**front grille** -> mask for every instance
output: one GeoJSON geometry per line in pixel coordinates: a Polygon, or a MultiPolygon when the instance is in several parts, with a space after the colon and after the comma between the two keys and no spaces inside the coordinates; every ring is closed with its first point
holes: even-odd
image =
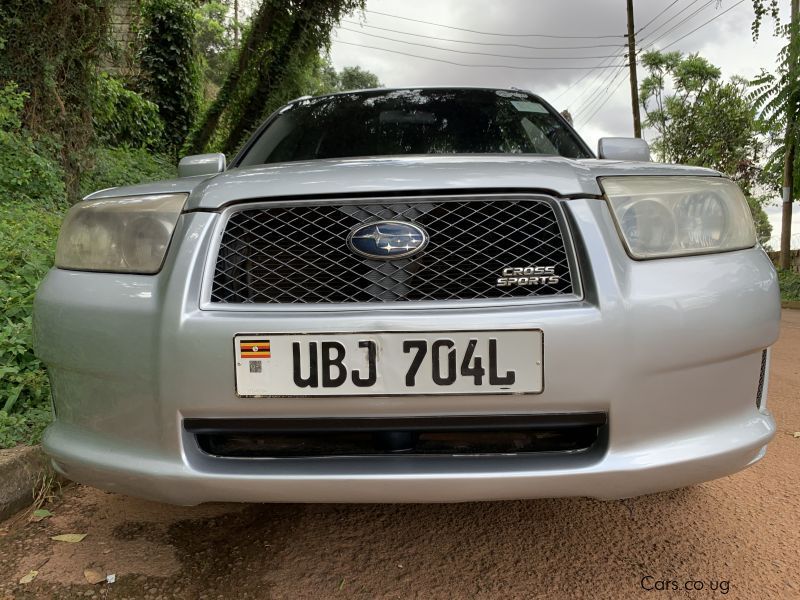
{"type": "Polygon", "coordinates": [[[467,199],[387,201],[352,204],[298,205],[244,209],[232,213],[226,225],[218,253],[210,300],[217,303],[330,303],[484,299],[552,296],[573,293],[573,282],[565,241],[553,206],[548,201],[533,199],[467,199]],[[403,259],[377,260],[356,256],[345,242],[351,229],[362,224],[382,220],[408,221],[424,227],[431,239],[422,253],[403,259]],[[559,282],[517,287],[497,287],[497,281],[505,267],[554,267],[559,282]]]}

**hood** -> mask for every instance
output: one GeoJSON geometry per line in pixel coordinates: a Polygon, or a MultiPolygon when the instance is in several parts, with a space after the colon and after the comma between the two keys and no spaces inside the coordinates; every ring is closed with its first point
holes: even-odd
{"type": "Polygon", "coordinates": [[[589,159],[575,160],[551,156],[468,155],[428,155],[420,156],[367,158],[294,162],[232,169],[210,178],[194,177],[106,190],[92,194],[89,198],[185,191],[192,193],[185,209],[217,209],[236,201],[276,198],[318,197],[336,195],[350,196],[426,192],[475,192],[496,190],[537,191],[560,197],[596,197],[602,193],[597,181],[597,177],[617,175],[686,175],[719,176],[719,172],[697,167],[589,159]]]}

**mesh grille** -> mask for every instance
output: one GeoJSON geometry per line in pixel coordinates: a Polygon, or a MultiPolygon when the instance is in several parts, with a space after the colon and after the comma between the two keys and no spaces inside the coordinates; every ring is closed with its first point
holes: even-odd
{"type": "Polygon", "coordinates": [[[573,288],[567,253],[556,216],[551,205],[539,200],[493,200],[451,200],[373,204],[300,206],[248,209],[233,213],[227,223],[217,258],[211,300],[218,303],[338,303],[505,298],[570,294],[573,288]],[[409,221],[421,226],[429,233],[430,241],[424,251],[412,257],[392,260],[373,260],[355,255],[346,244],[347,235],[354,226],[380,220],[409,221]],[[556,284],[516,287],[496,287],[504,267],[553,266],[560,279],[556,284]]]}

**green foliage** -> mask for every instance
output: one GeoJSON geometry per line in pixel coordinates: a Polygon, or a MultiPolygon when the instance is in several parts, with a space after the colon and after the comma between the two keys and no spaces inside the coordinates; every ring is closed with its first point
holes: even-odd
{"type": "Polygon", "coordinates": [[[781,299],[785,301],[800,301],[800,274],[790,270],[782,270],[778,269],[778,275],[781,293],[781,299]]]}
{"type": "Polygon", "coordinates": [[[762,206],[765,199],[756,197],[755,192],[761,172],[759,166],[764,149],[763,126],[757,118],[755,109],[747,98],[748,83],[737,76],[727,82],[721,81],[721,72],[718,68],[697,54],[685,56],[678,52],[661,53],[655,50],[644,54],[642,62],[649,73],[640,86],[640,99],[646,114],[645,126],[655,129],[659,136],[652,143],[653,150],[661,161],[708,167],[725,173],[738,183],[747,197],[761,243],[767,243],[771,236],[771,226],[762,206]]]}
{"type": "Polygon", "coordinates": [[[8,201],[0,204],[0,409],[0,447],[8,447],[20,442],[31,443],[37,440],[50,417],[49,402],[49,384],[40,362],[34,355],[32,347],[31,315],[34,294],[39,282],[52,264],[55,242],[62,215],[60,210],[48,210],[35,203],[20,201],[8,201]]]}
{"type": "Polygon", "coordinates": [[[735,178],[752,175],[746,171],[756,163],[763,146],[754,109],[746,99],[747,83],[740,78],[734,78],[729,82],[720,82],[720,70],[698,55],[683,56],[680,52],[660,53],[652,50],[643,56],[643,64],[649,73],[640,86],[641,101],[646,114],[645,126],[655,129],[658,135],[651,146],[662,161],[704,166],[720,170],[735,178]]]}
{"type": "Polygon", "coordinates": [[[377,88],[382,87],[382,84],[376,75],[358,66],[349,66],[343,68],[338,75],[338,87],[341,91],[362,89],[377,88]]]}
{"type": "MultiPolygon", "coordinates": [[[[773,138],[774,152],[770,155],[762,175],[762,181],[774,190],[781,190],[785,187],[793,200],[800,196],[800,152],[797,147],[800,142],[800,129],[797,122],[800,111],[800,24],[794,10],[792,10],[792,21],[787,24],[781,24],[777,0],[753,0],[755,19],[752,25],[753,38],[757,40],[764,15],[771,17],[775,25],[775,36],[785,38],[785,44],[779,53],[777,74],[763,71],[751,83],[754,89],[749,99],[760,113],[767,129],[773,138]],[[787,176],[794,176],[787,182],[787,176]]],[[[788,248],[791,240],[791,219],[783,219],[781,231],[781,245],[788,248]]],[[[781,258],[781,265],[788,266],[788,256],[784,253],[781,258]]]]}
{"type": "Polygon", "coordinates": [[[0,89],[0,196],[3,202],[19,200],[35,201],[51,207],[64,202],[65,196],[64,175],[59,164],[44,153],[42,145],[35,142],[29,132],[22,127],[22,112],[28,93],[20,92],[16,84],[12,82],[0,89]]]}
{"type": "MultiPolygon", "coordinates": [[[[772,136],[774,144],[774,150],[768,158],[763,177],[764,183],[774,190],[781,190],[783,183],[783,169],[788,139],[791,147],[796,148],[800,142],[800,129],[797,125],[796,121],[800,112],[800,65],[797,59],[800,55],[800,23],[780,25],[776,17],[777,34],[786,38],[786,43],[779,53],[777,74],[763,70],[751,83],[753,87],[748,99],[760,114],[766,128],[772,136]]],[[[794,151],[794,183],[793,198],[800,198],[800,152],[794,151]]]]}
{"type": "Polygon", "coordinates": [[[99,141],[111,147],[127,146],[137,148],[157,149],[163,145],[164,126],[159,115],[159,110],[156,104],[147,100],[137,93],[126,88],[121,80],[102,73],[96,80],[92,105],[93,112],[92,117],[99,141]]]}
{"type": "Polygon", "coordinates": [[[106,188],[135,184],[177,177],[177,171],[172,159],[166,156],[153,153],[145,149],[137,148],[98,148],[94,157],[94,165],[91,171],[87,172],[82,179],[80,189],[82,196],[106,188]]]}
{"type": "Polygon", "coordinates": [[[29,97],[28,93],[19,91],[18,86],[15,82],[8,82],[0,91],[0,131],[18,132],[22,128],[21,113],[24,108],[25,100],[29,97]]]}
{"type": "Polygon", "coordinates": [[[196,23],[196,47],[200,57],[203,79],[206,86],[218,89],[222,84],[233,63],[235,53],[234,40],[234,24],[227,17],[230,8],[223,2],[213,0],[201,4],[196,11],[195,17],[196,23]]]}
{"type": "Polygon", "coordinates": [[[301,85],[307,90],[306,94],[314,96],[332,93],[341,91],[339,74],[336,70],[331,61],[329,56],[318,56],[318,60],[310,61],[307,71],[306,80],[301,85]]]}
{"type": "Polygon", "coordinates": [[[780,27],[780,21],[778,0],[753,0],[754,16],[754,20],[751,26],[751,31],[754,42],[758,39],[760,32],[761,25],[763,22],[764,17],[771,17],[775,24],[775,33],[777,37],[780,27]]]}
{"type": "Polygon", "coordinates": [[[292,4],[281,0],[263,0],[249,25],[233,66],[213,103],[209,107],[188,143],[189,151],[195,153],[216,149],[232,154],[264,117],[280,105],[305,93],[301,83],[308,80],[308,73],[319,60],[319,52],[328,46],[332,29],[342,16],[363,7],[364,0],[306,0],[292,4]]]}
{"type": "MultiPolygon", "coordinates": [[[[11,448],[19,444],[35,444],[40,441],[44,430],[53,417],[49,406],[34,404],[25,404],[23,412],[10,414],[0,409],[0,448],[11,448]]],[[[43,383],[47,384],[46,377],[43,383]]]]}
{"type": "Polygon", "coordinates": [[[345,67],[338,73],[327,56],[319,55],[310,61],[294,75],[294,84],[297,90],[296,97],[304,95],[320,95],[357,89],[363,89],[381,87],[381,83],[376,75],[360,67],[345,67]]]}
{"type": "Polygon", "coordinates": [[[166,125],[166,144],[173,152],[177,152],[187,136],[198,113],[200,94],[200,72],[195,47],[196,23],[193,3],[189,0],[145,0],[142,5],[141,51],[138,55],[142,70],[144,95],[159,107],[159,114],[166,125]]]}
{"type": "Polygon", "coordinates": [[[757,236],[759,243],[769,250],[768,244],[772,235],[772,226],[766,213],[763,208],[768,199],[764,198],[758,198],[748,195],[746,198],[753,218],[757,236]]]}
{"type": "Polygon", "coordinates": [[[106,50],[109,21],[109,3],[105,0],[3,0],[0,5],[0,82],[15,81],[23,92],[27,93],[24,110],[21,114],[23,124],[36,140],[45,135],[54,142],[63,171],[68,195],[75,199],[79,176],[86,164],[85,151],[93,139],[89,90],[95,77],[100,56],[106,50]]]}

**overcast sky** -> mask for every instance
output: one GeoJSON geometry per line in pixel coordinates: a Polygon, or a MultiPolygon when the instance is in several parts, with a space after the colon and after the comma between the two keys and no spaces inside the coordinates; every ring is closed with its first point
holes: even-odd
{"type": "MultiPolygon", "coordinates": [[[[331,56],[336,69],[355,64],[375,73],[386,86],[442,85],[471,85],[531,89],[561,110],[568,109],[575,117],[576,128],[593,148],[601,136],[632,136],[630,87],[623,57],[626,27],[626,0],[380,0],[367,0],[367,13],[347,18],[333,36],[331,56]],[[455,30],[418,22],[445,24],[455,30]],[[497,57],[484,54],[508,55],[512,57],[497,57]]],[[[752,0],[634,0],[638,47],[697,52],[721,68],[725,79],[735,74],[750,78],[762,68],[773,69],[782,42],[772,36],[772,23],[767,20],[757,43],[752,41],[750,29],[753,19],[752,0]]],[[[775,234],[779,228],[779,206],[768,209],[775,234]]],[[[793,232],[800,247],[800,211],[796,206],[793,232]]],[[[774,236],[772,246],[778,248],[778,239],[774,236]]],[[[780,4],[789,6],[789,0],[780,0],[780,4]]]]}

